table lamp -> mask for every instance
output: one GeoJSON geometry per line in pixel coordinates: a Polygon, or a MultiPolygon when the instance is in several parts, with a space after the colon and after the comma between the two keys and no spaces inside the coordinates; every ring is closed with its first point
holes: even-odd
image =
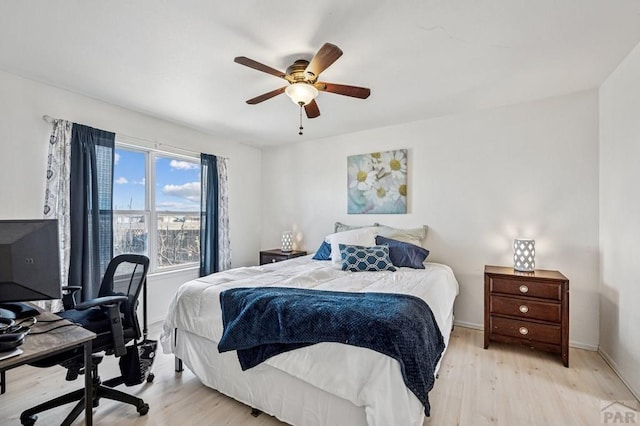
{"type": "Polygon", "coordinates": [[[292,251],[293,241],[293,235],[292,231],[283,231],[282,235],[281,244],[281,251],[284,252],[290,252],[292,251]]]}
{"type": "Polygon", "coordinates": [[[519,239],[514,239],[514,269],[518,271],[527,272],[532,272],[535,268],[535,240],[531,239],[519,239]]]}

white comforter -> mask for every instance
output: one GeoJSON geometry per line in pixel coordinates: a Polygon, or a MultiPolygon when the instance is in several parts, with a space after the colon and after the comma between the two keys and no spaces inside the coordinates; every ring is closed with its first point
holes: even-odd
{"type": "MultiPolygon", "coordinates": [[[[450,326],[446,326],[450,320],[454,300],[458,292],[458,284],[450,268],[443,264],[425,263],[426,270],[400,268],[395,272],[366,272],[352,273],[341,271],[338,266],[328,261],[315,261],[308,256],[256,267],[239,268],[217,273],[181,285],[171,304],[160,339],[165,353],[171,353],[174,328],[183,329],[218,343],[223,332],[219,294],[228,288],[266,286],[293,287],[339,291],[404,293],[420,297],[430,305],[446,343],[450,333],[450,326]]],[[[321,343],[281,354],[269,359],[265,363],[364,408],[369,426],[394,424],[421,425],[423,420],[423,407],[413,393],[405,386],[398,362],[390,357],[368,349],[335,343],[321,343]]]]}

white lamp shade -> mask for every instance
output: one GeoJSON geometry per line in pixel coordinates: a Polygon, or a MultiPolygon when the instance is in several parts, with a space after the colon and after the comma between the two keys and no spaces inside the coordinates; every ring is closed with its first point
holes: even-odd
{"type": "Polygon", "coordinates": [[[518,271],[531,272],[535,270],[535,240],[531,239],[514,239],[514,269],[518,271]]]}
{"type": "Polygon", "coordinates": [[[311,84],[307,83],[295,83],[286,87],[285,92],[292,100],[296,105],[306,105],[312,101],[318,94],[318,90],[311,84]]]}
{"type": "Polygon", "coordinates": [[[282,234],[281,247],[281,251],[284,252],[290,252],[292,251],[293,243],[293,233],[290,231],[284,231],[282,234]]]}

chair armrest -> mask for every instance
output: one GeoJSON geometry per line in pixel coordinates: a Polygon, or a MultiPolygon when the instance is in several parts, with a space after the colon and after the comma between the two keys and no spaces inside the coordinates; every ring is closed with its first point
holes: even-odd
{"type": "Polygon", "coordinates": [[[108,296],[100,297],[86,301],[75,306],[75,310],[86,310],[93,307],[102,307],[108,314],[112,337],[113,337],[113,348],[115,356],[119,357],[125,354],[126,352],[120,307],[121,303],[127,301],[129,297],[122,295],[117,296],[108,296]]]}
{"type": "Polygon", "coordinates": [[[61,286],[63,293],[62,298],[64,309],[67,310],[74,309],[76,304],[75,295],[78,291],[82,290],[82,286],[61,286]]]}
{"type": "Polygon", "coordinates": [[[79,310],[85,310],[93,307],[109,305],[123,302],[128,300],[127,296],[106,296],[93,299],[77,304],[74,309],[79,310]]]}

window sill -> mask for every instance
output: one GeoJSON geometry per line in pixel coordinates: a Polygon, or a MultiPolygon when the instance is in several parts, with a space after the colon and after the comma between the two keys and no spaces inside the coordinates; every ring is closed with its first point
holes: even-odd
{"type": "Polygon", "coordinates": [[[184,266],[180,266],[165,268],[156,271],[147,275],[150,277],[158,277],[162,276],[182,273],[191,272],[199,272],[199,265],[195,264],[184,266]]]}

